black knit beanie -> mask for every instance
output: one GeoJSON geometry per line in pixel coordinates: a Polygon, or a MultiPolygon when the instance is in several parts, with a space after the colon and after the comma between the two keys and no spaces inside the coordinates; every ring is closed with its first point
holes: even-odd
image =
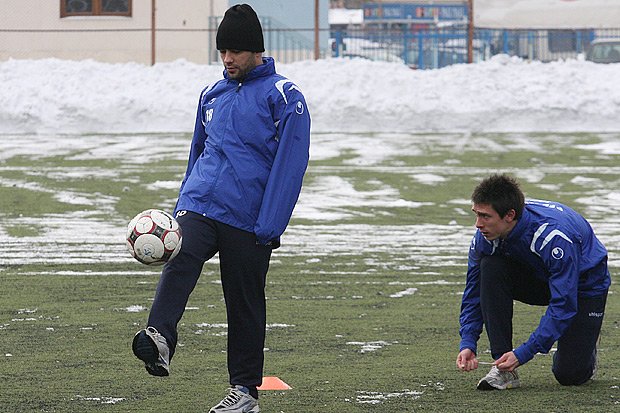
{"type": "Polygon", "coordinates": [[[219,25],[216,37],[216,46],[218,50],[233,50],[259,52],[264,52],[264,42],[261,24],[255,11],[248,4],[238,4],[228,9],[219,25]]]}

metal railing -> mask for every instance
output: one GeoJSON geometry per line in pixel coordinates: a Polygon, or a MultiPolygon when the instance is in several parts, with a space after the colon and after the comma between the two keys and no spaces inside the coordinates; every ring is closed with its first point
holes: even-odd
{"type": "MultiPolygon", "coordinates": [[[[330,33],[330,56],[337,57],[362,58],[372,60],[400,62],[413,68],[426,69],[438,68],[454,64],[467,62],[468,33],[466,28],[459,27],[413,30],[407,28],[383,29],[367,27],[357,29],[335,30],[330,33]]],[[[473,62],[484,61],[497,54],[506,54],[530,60],[537,60],[545,62],[563,59],[575,58],[584,52],[593,40],[599,38],[620,38],[620,29],[536,30],[517,30],[476,28],[474,32],[473,47],[473,62]]]]}
{"type": "MultiPolygon", "coordinates": [[[[208,20],[208,27],[188,28],[68,28],[0,28],[0,61],[10,58],[25,59],[53,57],[68,59],[92,59],[111,62],[130,62],[149,63],[155,60],[160,62],[183,59],[199,63],[219,63],[219,55],[215,45],[216,28],[222,17],[213,17],[208,20]],[[154,37],[157,41],[152,51],[154,37]]],[[[465,27],[447,27],[432,29],[413,29],[408,25],[386,29],[370,26],[359,28],[329,31],[329,42],[320,45],[320,58],[340,57],[359,58],[402,63],[412,68],[431,69],[467,62],[468,32],[465,27]]],[[[574,58],[585,52],[593,40],[603,38],[620,38],[620,29],[536,30],[518,30],[475,28],[473,38],[473,62],[486,60],[497,54],[505,54],[530,60],[549,61],[574,58]]],[[[266,53],[282,63],[314,59],[313,29],[291,28],[273,19],[266,18],[262,20],[264,33],[266,53]]]]}

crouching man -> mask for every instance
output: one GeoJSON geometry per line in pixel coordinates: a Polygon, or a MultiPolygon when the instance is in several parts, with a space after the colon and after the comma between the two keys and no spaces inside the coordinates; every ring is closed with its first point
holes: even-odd
{"type": "Polygon", "coordinates": [[[477,388],[481,390],[508,389],[521,386],[516,368],[532,359],[536,353],[548,353],[557,340],[557,350],[553,357],[552,372],[561,385],[581,385],[593,378],[597,368],[597,344],[602,324],[607,295],[611,280],[607,265],[607,250],[595,235],[589,223],[580,215],[568,207],[556,202],[532,200],[526,201],[517,181],[507,175],[494,175],[480,182],[472,194],[473,211],[476,217],[476,230],[469,252],[466,286],[463,294],[460,317],[460,351],[456,360],[457,367],[464,372],[478,369],[477,342],[484,326],[489,340],[493,362],[490,372],[479,381],[477,388]],[[532,305],[548,306],[538,326],[526,342],[513,349],[512,336],[513,299],[532,305]]]}

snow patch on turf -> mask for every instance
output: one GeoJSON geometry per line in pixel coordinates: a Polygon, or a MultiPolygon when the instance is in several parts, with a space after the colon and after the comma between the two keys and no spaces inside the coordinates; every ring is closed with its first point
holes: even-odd
{"type": "Polygon", "coordinates": [[[127,399],[126,398],[114,397],[109,397],[105,396],[101,397],[87,397],[79,395],[77,395],[71,400],[84,401],[97,402],[103,404],[115,404],[123,401],[127,399]]]}
{"type": "Polygon", "coordinates": [[[408,288],[405,290],[394,293],[389,296],[391,298],[400,298],[405,296],[412,295],[419,290],[416,288],[408,288]]]}
{"type": "Polygon", "coordinates": [[[128,312],[135,313],[149,310],[147,308],[141,305],[131,305],[127,307],[124,310],[128,312]]]}
{"type": "Polygon", "coordinates": [[[373,405],[380,404],[391,399],[402,398],[407,398],[413,400],[419,399],[424,392],[405,389],[399,392],[389,392],[359,391],[357,392],[356,401],[359,404],[369,404],[373,405]]]}
{"type": "Polygon", "coordinates": [[[376,351],[381,349],[392,344],[396,343],[398,342],[392,342],[392,343],[384,341],[376,341],[364,342],[353,341],[345,343],[348,345],[360,346],[360,353],[367,353],[376,351]]]}

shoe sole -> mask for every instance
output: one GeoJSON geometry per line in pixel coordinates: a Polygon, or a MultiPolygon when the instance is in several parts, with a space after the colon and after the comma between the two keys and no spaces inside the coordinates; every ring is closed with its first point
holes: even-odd
{"type": "MultiPolygon", "coordinates": [[[[260,413],[260,410],[258,406],[255,406],[255,407],[248,411],[248,413],[260,413]]],[[[218,413],[214,410],[209,410],[209,413],[218,413]]]]}
{"type": "Polygon", "coordinates": [[[479,390],[487,391],[490,390],[501,390],[491,386],[488,382],[484,381],[482,381],[478,383],[477,388],[479,390]]]}
{"type": "Polygon", "coordinates": [[[482,381],[478,383],[477,388],[479,390],[487,391],[492,390],[504,390],[516,388],[520,387],[520,383],[516,383],[510,384],[502,388],[503,387],[495,387],[485,381],[482,381]]]}
{"type": "Polygon", "coordinates": [[[162,377],[170,375],[168,371],[160,365],[157,364],[159,357],[159,352],[155,343],[148,336],[145,331],[140,331],[134,338],[132,344],[132,349],[135,356],[145,363],[145,368],[150,375],[162,377]]]}

